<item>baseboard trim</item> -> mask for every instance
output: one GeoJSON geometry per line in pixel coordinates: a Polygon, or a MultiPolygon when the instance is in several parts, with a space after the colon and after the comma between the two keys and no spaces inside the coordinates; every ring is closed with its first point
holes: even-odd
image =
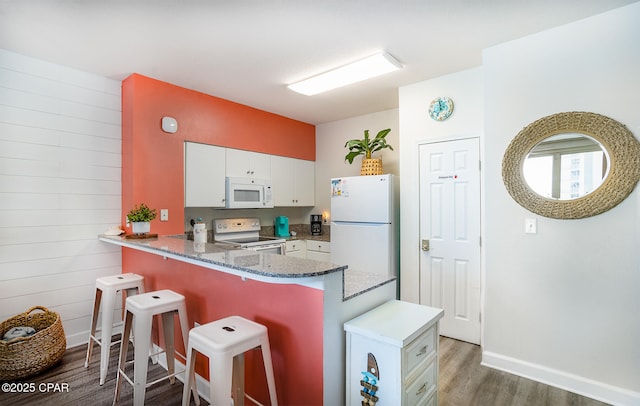
{"type": "Polygon", "coordinates": [[[506,372],[539,382],[588,397],[603,402],[618,406],[640,405],[640,393],[589,379],[584,377],[549,368],[536,364],[527,362],[517,359],[486,351],[483,351],[481,365],[506,372]]]}

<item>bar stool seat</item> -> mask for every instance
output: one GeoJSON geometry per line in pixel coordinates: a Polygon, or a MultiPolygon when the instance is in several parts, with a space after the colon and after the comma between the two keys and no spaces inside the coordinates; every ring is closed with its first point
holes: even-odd
{"type": "Polygon", "coordinates": [[[174,314],[178,314],[184,345],[187,349],[188,337],[188,323],[184,296],[170,290],[161,290],[128,297],[125,303],[125,323],[119,359],[115,393],[113,405],[118,401],[123,378],[134,387],[134,406],[143,406],[146,388],[168,378],[172,384],[175,380],[175,375],[185,371],[175,372],[174,321],[174,314]],[[164,350],[158,353],[166,353],[168,375],[152,382],[147,382],[149,343],[147,337],[151,337],[152,322],[155,315],[161,315],[165,346],[164,350]],[[133,380],[125,374],[126,359],[131,329],[137,339],[134,347],[133,372],[133,380]]]}
{"type": "Polygon", "coordinates": [[[244,393],[244,353],[258,347],[261,348],[268,386],[271,405],[277,406],[277,400],[275,382],[267,330],[265,326],[238,316],[232,316],[196,327],[189,331],[189,344],[187,354],[187,374],[183,391],[182,406],[188,406],[190,399],[190,390],[192,390],[195,398],[196,404],[200,405],[200,401],[195,388],[195,363],[196,351],[209,358],[210,388],[210,401],[213,406],[223,405],[228,406],[233,398],[233,405],[238,406],[244,405],[244,396],[250,397],[244,393]]]}
{"type": "Polygon", "coordinates": [[[103,385],[106,379],[111,347],[112,346],[122,341],[112,341],[113,321],[113,316],[117,294],[118,291],[125,292],[127,297],[136,294],[144,293],[144,280],[143,276],[131,273],[103,277],[96,279],[96,288],[93,312],[85,363],[85,368],[89,367],[90,359],[92,354],[94,342],[101,347],[99,384],[103,385]],[[101,330],[101,339],[96,338],[98,317],[100,309],[102,303],[102,311],[101,330]]]}

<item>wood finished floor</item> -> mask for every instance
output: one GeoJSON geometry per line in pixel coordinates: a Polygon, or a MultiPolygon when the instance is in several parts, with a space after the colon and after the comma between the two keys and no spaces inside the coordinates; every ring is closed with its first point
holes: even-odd
{"type": "MultiPolygon", "coordinates": [[[[481,352],[478,346],[447,338],[440,337],[440,361],[439,406],[602,406],[606,404],[559,389],[506,373],[481,366],[481,352]]],[[[112,351],[107,379],[103,386],[98,386],[99,362],[99,351],[94,350],[93,360],[89,368],[84,368],[85,346],[68,349],[60,364],[38,376],[19,381],[23,383],[35,383],[36,389],[42,383],[67,383],[70,390],[66,393],[35,393],[23,394],[0,392],[0,406],[53,406],[80,405],[101,406],[111,405],[113,400],[117,362],[117,351],[112,351]]],[[[172,385],[165,381],[147,389],[145,405],[166,406],[180,405],[183,385],[178,381],[172,385]]],[[[132,389],[129,384],[123,383],[119,405],[132,405],[132,389]]],[[[149,371],[149,378],[158,377],[165,372],[160,366],[152,365],[149,371]]],[[[207,406],[206,401],[201,401],[201,405],[207,406]]],[[[192,398],[191,405],[195,404],[192,398]]]]}

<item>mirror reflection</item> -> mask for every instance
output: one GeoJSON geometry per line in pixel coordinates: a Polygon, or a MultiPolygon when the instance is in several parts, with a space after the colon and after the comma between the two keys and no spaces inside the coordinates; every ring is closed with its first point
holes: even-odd
{"type": "Polygon", "coordinates": [[[534,146],[528,154],[523,165],[523,174],[528,186],[540,196],[551,199],[566,200],[576,199],[586,195],[597,189],[605,180],[609,171],[609,159],[606,149],[595,139],[580,133],[563,133],[546,138],[534,146]]]}

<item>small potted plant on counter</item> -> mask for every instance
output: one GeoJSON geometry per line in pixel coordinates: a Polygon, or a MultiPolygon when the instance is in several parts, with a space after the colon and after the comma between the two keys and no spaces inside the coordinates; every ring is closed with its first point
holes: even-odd
{"type": "Polygon", "coordinates": [[[144,234],[149,233],[150,229],[150,222],[156,218],[157,214],[156,209],[151,209],[143,203],[138,206],[137,204],[127,215],[128,221],[132,223],[132,232],[135,234],[144,234]]]}
{"type": "Polygon", "coordinates": [[[373,138],[369,138],[369,130],[364,130],[364,139],[358,139],[350,140],[345,143],[345,147],[349,148],[349,153],[344,157],[351,165],[355,157],[362,155],[364,156],[362,162],[360,175],[377,175],[382,174],[382,158],[372,158],[372,153],[387,148],[393,150],[392,146],[388,144],[385,138],[392,129],[385,129],[378,132],[378,134],[373,138]]]}

